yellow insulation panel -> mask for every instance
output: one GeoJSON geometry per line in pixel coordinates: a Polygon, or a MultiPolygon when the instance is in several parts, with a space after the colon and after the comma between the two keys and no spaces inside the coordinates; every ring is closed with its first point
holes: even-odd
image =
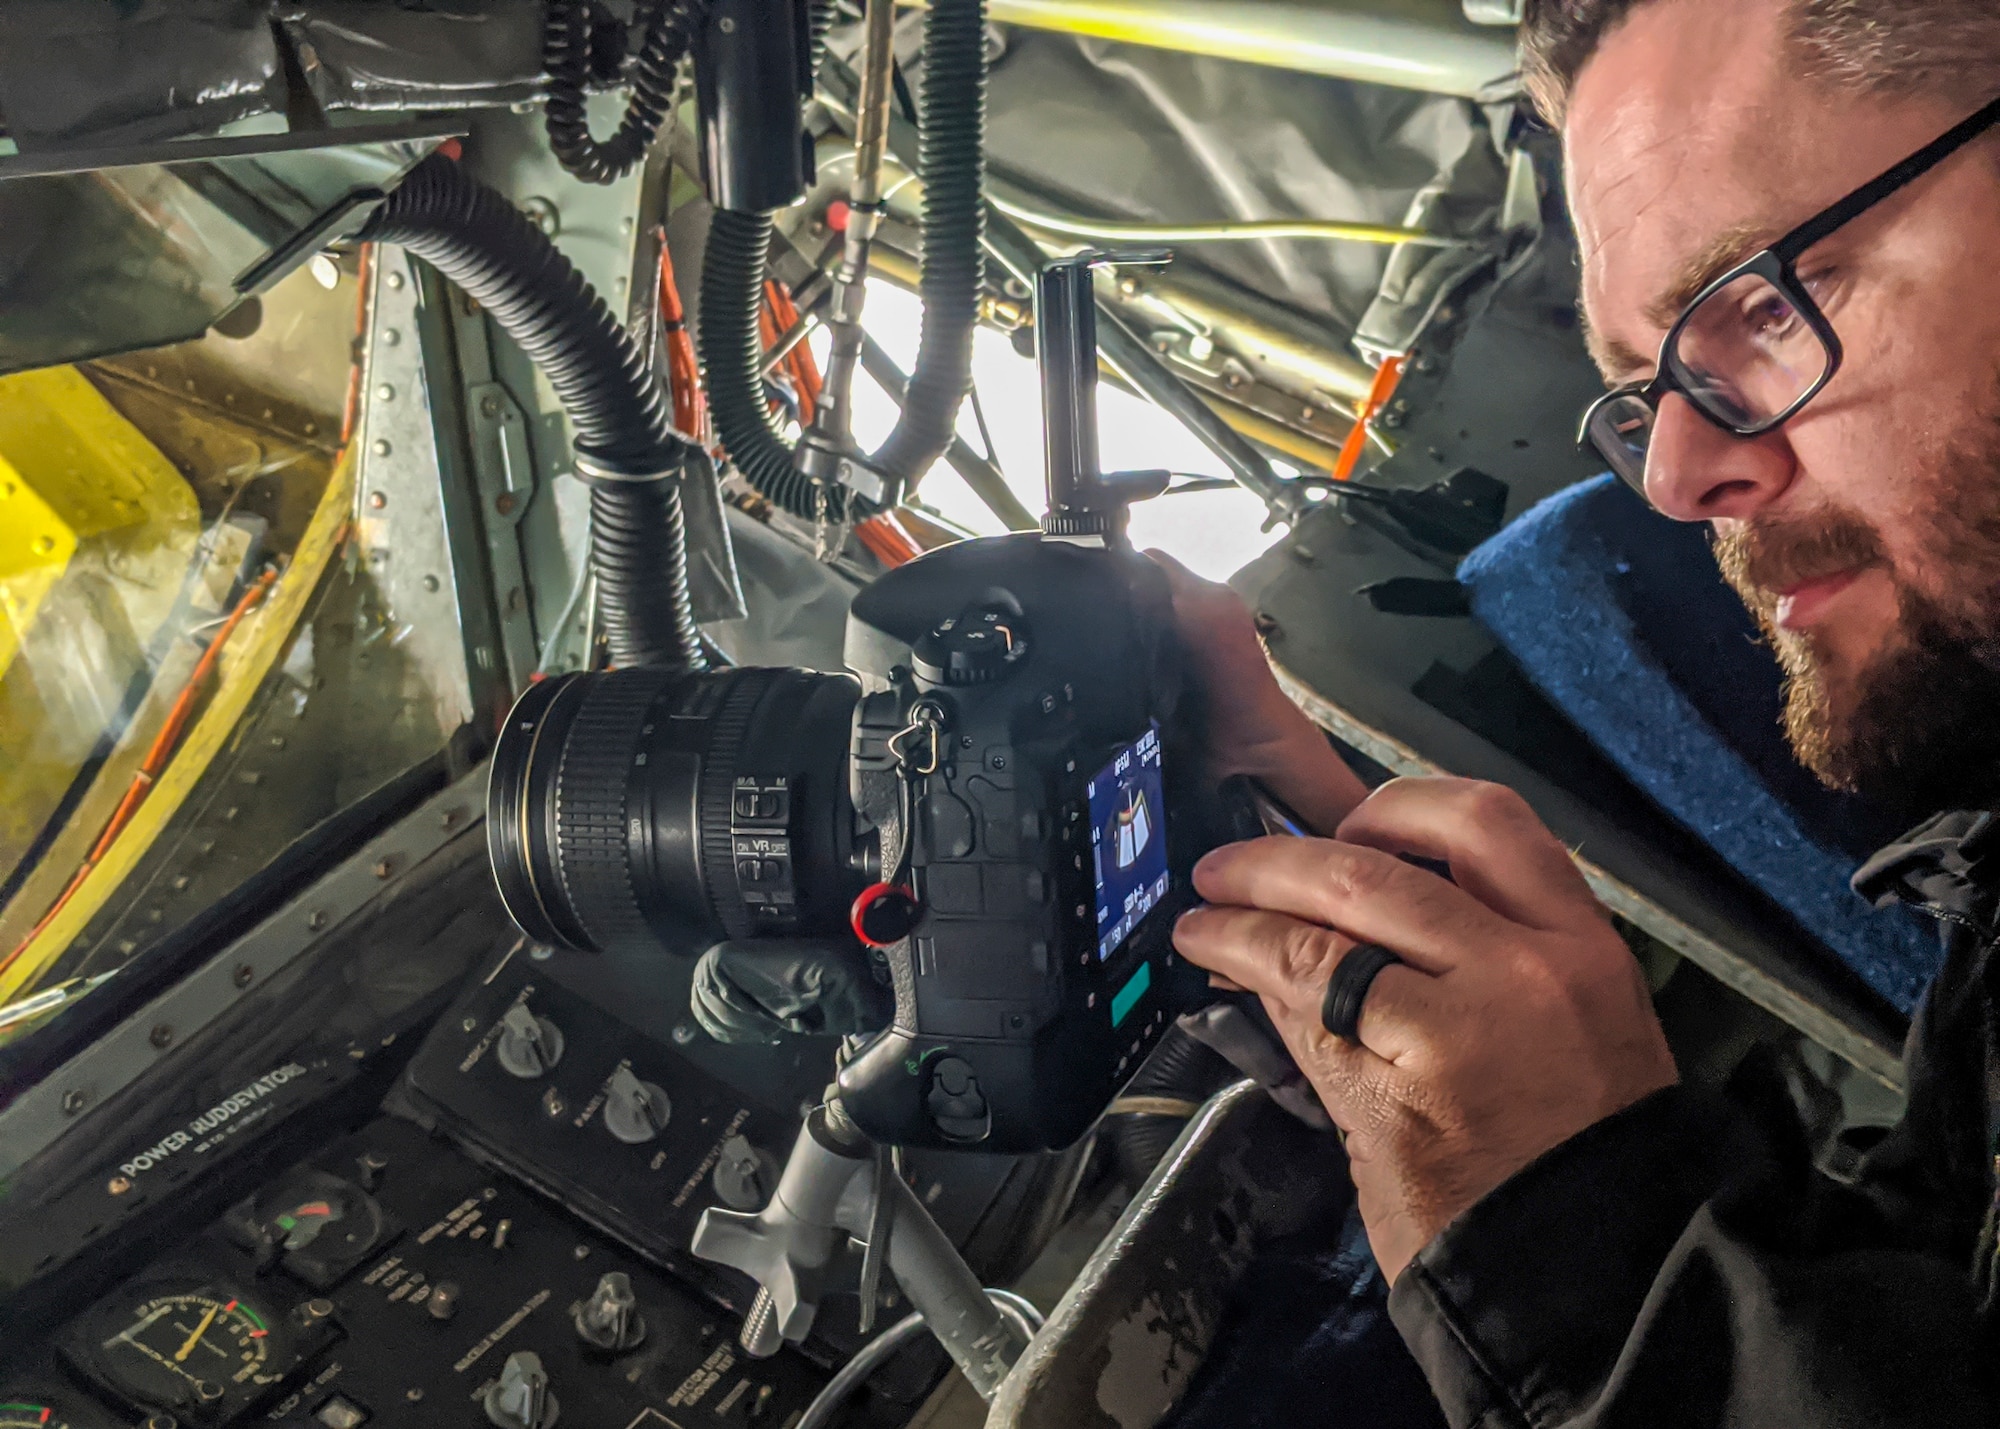
{"type": "Polygon", "coordinates": [[[199,525],[195,492],[170,462],[73,367],[58,367],[0,377],[0,676],[13,664],[22,636],[83,542],[129,533],[143,544],[199,525]]]}

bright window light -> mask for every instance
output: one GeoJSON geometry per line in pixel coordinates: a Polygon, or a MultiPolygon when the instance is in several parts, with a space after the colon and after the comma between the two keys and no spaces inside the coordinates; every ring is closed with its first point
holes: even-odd
{"type": "MultiPolygon", "coordinates": [[[[1161,548],[1203,576],[1223,580],[1268,548],[1278,535],[1261,529],[1267,513],[1262,501],[1239,487],[1156,499],[1133,508],[1130,537],[1139,548],[1161,548]]],[[[995,447],[995,456],[1010,486],[1030,512],[1040,517],[1046,506],[1039,385],[1034,363],[1016,352],[1005,336],[982,327],[975,335],[973,374],[995,447]]],[[[1189,431],[1152,404],[1104,383],[1099,386],[1100,455],[1105,471],[1163,469],[1190,476],[1224,476],[1228,473],[1189,431]]],[[[880,282],[872,282],[867,297],[866,326],[885,351],[906,373],[913,367],[920,338],[921,310],[917,296],[880,282]]],[[[921,482],[919,497],[954,522],[981,534],[999,534],[1002,524],[944,461],[921,482]]],[[[862,374],[854,386],[854,431],[864,450],[879,446],[893,426],[898,410],[884,392],[862,374]]],[[[961,410],[958,433],[975,452],[984,449],[969,401],[961,410]]],[[[816,350],[824,361],[824,334],[816,336],[816,350]]]]}

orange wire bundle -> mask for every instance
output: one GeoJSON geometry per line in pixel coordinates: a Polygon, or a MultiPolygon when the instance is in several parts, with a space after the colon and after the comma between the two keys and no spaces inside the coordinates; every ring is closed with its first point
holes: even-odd
{"type": "MultiPolygon", "coordinates": [[[[777,368],[789,378],[798,399],[801,427],[812,425],[823,386],[822,377],[807,342],[799,341],[785,356],[777,368]]],[[[766,280],[764,303],[760,311],[760,332],[764,351],[769,355],[799,322],[799,314],[789,292],[775,280],[766,280]]]]}
{"type": "Polygon", "coordinates": [[[685,315],[664,230],[656,229],[659,258],[659,301],[661,325],[668,349],[669,382],[675,428],[706,445],[708,440],[706,405],[702,391],[695,347],[686,325],[685,315]]]}
{"type": "Polygon", "coordinates": [[[916,542],[895,518],[895,512],[884,511],[859,523],[855,528],[855,535],[862,543],[885,567],[892,568],[902,565],[924,554],[923,548],[916,542]]]}
{"type": "Polygon", "coordinates": [[[4,972],[58,916],[132,820],[167,766],[191,717],[202,690],[239,622],[266,596],[276,578],[275,570],[267,570],[246,590],[198,660],[113,815],[68,884],[17,947],[0,961],[0,972],[4,972]]]}

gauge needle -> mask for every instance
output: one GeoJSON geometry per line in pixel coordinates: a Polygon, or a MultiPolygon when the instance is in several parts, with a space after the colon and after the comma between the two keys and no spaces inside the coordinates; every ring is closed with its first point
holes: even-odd
{"type": "Polygon", "coordinates": [[[200,1340],[202,1335],[214,1320],[221,1306],[212,1304],[193,1331],[174,1355],[175,1363],[184,1362],[200,1340]]]}

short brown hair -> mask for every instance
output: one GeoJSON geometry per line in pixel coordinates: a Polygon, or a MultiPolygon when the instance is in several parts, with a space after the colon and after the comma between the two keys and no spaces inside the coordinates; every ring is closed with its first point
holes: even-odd
{"type": "MultiPolygon", "coordinates": [[[[1980,104],[2000,94],[2000,4],[1993,0],[1786,0],[1793,13],[1792,39],[1803,74],[1846,89],[1881,95],[1934,94],[1980,104]]],[[[1635,8],[1660,0],[1527,0],[1521,32],[1522,82],[1549,122],[1560,123],[1576,78],[1604,40],[1635,8]]]]}

